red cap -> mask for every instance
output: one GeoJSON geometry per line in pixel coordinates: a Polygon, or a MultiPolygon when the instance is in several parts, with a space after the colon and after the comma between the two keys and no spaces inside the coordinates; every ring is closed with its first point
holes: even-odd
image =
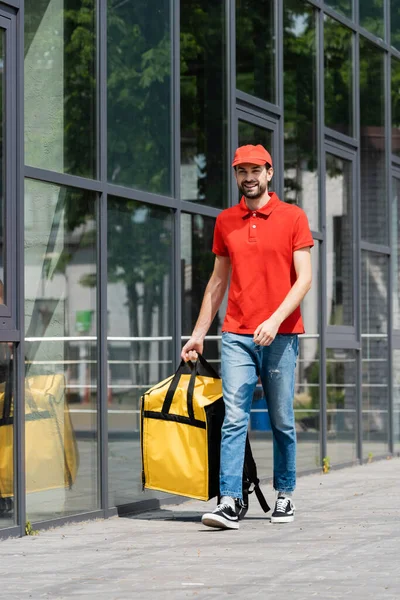
{"type": "Polygon", "coordinates": [[[259,145],[247,145],[239,147],[236,151],[233,159],[232,166],[233,167],[239,164],[245,163],[249,163],[259,165],[263,165],[267,163],[272,166],[272,159],[269,153],[262,145],[258,144],[259,145]]]}

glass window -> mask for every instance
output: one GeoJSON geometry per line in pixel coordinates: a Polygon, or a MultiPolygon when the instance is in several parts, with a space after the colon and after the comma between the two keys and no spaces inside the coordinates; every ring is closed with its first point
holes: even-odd
{"type": "Polygon", "coordinates": [[[316,51],[316,27],[314,10],[304,2],[299,0],[284,2],[284,151],[285,169],[284,173],[285,201],[297,204],[305,210],[312,230],[319,230],[317,152],[316,51]]]}
{"type": "Polygon", "coordinates": [[[239,146],[250,144],[254,145],[261,144],[271,153],[273,161],[274,160],[273,151],[273,132],[270,130],[252,123],[241,120],[238,121],[238,140],[239,146]]]}
{"type": "Polygon", "coordinates": [[[385,136],[384,73],[384,53],[361,36],[360,41],[360,105],[361,127],[361,223],[362,239],[373,243],[388,244],[388,227],[386,191],[385,136]]]}
{"type": "Polygon", "coordinates": [[[396,178],[393,178],[392,193],[393,191],[392,206],[392,216],[391,220],[392,228],[392,266],[393,288],[392,303],[393,301],[393,328],[399,330],[400,330],[400,179],[396,178]]]}
{"type": "Polygon", "coordinates": [[[98,509],[97,410],[97,271],[96,265],[97,227],[95,194],[35,181],[27,180],[25,192],[25,274],[26,378],[25,406],[26,412],[26,448],[29,459],[26,470],[27,518],[33,522],[98,509]]]}
{"type": "Polygon", "coordinates": [[[108,0],[108,40],[108,74],[107,91],[108,125],[107,143],[108,149],[108,180],[112,183],[160,194],[172,195],[172,166],[173,154],[171,113],[172,109],[171,52],[171,15],[170,0],[154,0],[150,2],[119,2],[108,0]]]}
{"type": "Polygon", "coordinates": [[[363,448],[364,458],[374,455],[386,453],[388,449],[388,407],[389,403],[388,392],[388,339],[387,335],[388,327],[388,275],[389,259],[387,255],[362,251],[362,286],[361,291],[362,321],[362,378],[363,416],[363,448]]]}
{"type": "Polygon", "coordinates": [[[341,349],[328,349],[326,355],[327,383],[326,387],[327,401],[327,458],[332,466],[354,461],[357,457],[356,440],[356,417],[357,397],[356,388],[357,356],[355,350],[341,349]]]}
{"type": "Polygon", "coordinates": [[[353,35],[351,31],[326,15],[324,25],[324,69],[325,77],[324,81],[325,87],[325,125],[346,135],[353,136],[353,106],[352,43],[353,35]]]}
{"type": "Polygon", "coordinates": [[[362,251],[362,286],[361,290],[362,300],[362,332],[366,334],[373,334],[374,336],[387,335],[388,325],[388,256],[378,253],[362,251]]]}
{"type": "Polygon", "coordinates": [[[237,89],[272,103],[276,102],[275,83],[275,31],[274,4],[273,0],[264,0],[261,7],[258,0],[236,0],[236,55],[237,89]]]}
{"type": "MultiPolygon", "coordinates": [[[[384,0],[359,0],[359,13],[360,25],[372,33],[381,38],[384,38],[384,0]]],[[[394,5],[394,0],[390,3],[394,5]]]]}
{"type": "Polygon", "coordinates": [[[326,158],[326,210],[327,278],[327,299],[328,317],[327,321],[329,325],[351,326],[354,324],[353,303],[353,205],[352,199],[353,183],[352,179],[353,165],[351,161],[342,159],[327,153],[326,158]]]}
{"type": "Polygon", "coordinates": [[[393,375],[394,379],[393,384],[393,413],[394,435],[394,446],[396,451],[399,451],[400,447],[400,349],[395,349],[393,352],[393,375]]]}
{"type": "Polygon", "coordinates": [[[308,470],[320,466],[321,462],[320,453],[320,354],[319,331],[320,313],[319,306],[319,244],[316,240],[315,247],[311,250],[313,273],[313,281],[311,289],[307,294],[301,305],[301,309],[306,335],[299,337],[299,353],[297,363],[294,402],[298,446],[297,453],[297,460],[298,470],[308,470]]]}
{"type": "Polygon", "coordinates": [[[25,0],[25,70],[24,79],[25,101],[25,162],[30,166],[88,177],[95,177],[96,137],[96,35],[95,0],[86,0],[73,4],[59,0],[25,0]]]}
{"type": "Polygon", "coordinates": [[[134,201],[108,197],[108,360],[109,493],[111,506],[121,505],[138,500],[141,494],[141,461],[139,437],[140,425],[140,397],[148,388],[172,374],[173,362],[173,300],[175,296],[172,273],[173,263],[172,229],[173,220],[171,211],[134,201]]]}
{"type": "MultiPolygon", "coordinates": [[[[14,345],[3,341],[0,345],[0,454],[1,458],[0,465],[0,529],[12,526],[15,521],[14,482],[14,408],[13,404],[14,388],[14,345]]],[[[29,430],[25,433],[29,437],[29,430]]]]}
{"type": "MultiPolygon", "coordinates": [[[[198,215],[182,214],[181,227],[181,258],[182,280],[182,333],[185,341],[190,336],[198,317],[205,289],[214,267],[215,256],[212,252],[212,247],[215,219],[198,215]]],[[[215,367],[219,370],[220,352],[220,340],[222,324],[225,316],[227,298],[225,298],[206,336],[204,351],[209,362],[219,363],[215,367]]]]}
{"type": "Polygon", "coordinates": [[[0,74],[0,157],[1,161],[0,168],[0,304],[5,304],[5,292],[4,288],[5,278],[5,235],[6,231],[5,224],[5,199],[6,168],[5,145],[5,102],[5,66],[6,62],[5,51],[5,30],[0,28],[0,59],[1,63],[0,74]]]}
{"type": "Polygon", "coordinates": [[[181,77],[180,83],[181,101],[181,200],[192,201],[215,207],[222,208],[228,205],[227,187],[228,178],[227,169],[227,154],[226,49],[225,31],[226,27],[225,8],[226,3],[221,0],[211,3],[207,0],[187,0],[181,2],[180,25],[180,39],[181,77]]]}
{"type": "Polygon", "coordinates": [[[294,411],[296,423],[297,439],[297,469],[305,471],[316,468],[321,465],[320,450],[320,359],[319,336],[315,335],[311,338],[299,338],[299,353],[297,361],[294,400],[294,411]]]}
{"type": "Polygon", "coordinates": [[[388,449],[389,421],[388,356],[388,341],[387,336],[375,337],[370,337],[368,333],[362,336],[362,403],[363,425],[363,458],[369,458],[387,453],[388,449]]]}
{"type": "Polygon", "coordinates": [[[396,48],[400,50],[400,5],[394,0],[390,1],[391,11],[390,17],[391,27],[391,45],[396,48]]]}
{"type": "Polygon", "coordinates": [[[400,61],[392,57],[391,66],[391,95],[392,117],[392,153],[400,157],[400,61]]]}
{"type": "Polygon", "coordinates": [[[352,0],[325,0],[325,4],[329,6],[342,14],[347,17],[350,18],[352,17],[352,0]]]}

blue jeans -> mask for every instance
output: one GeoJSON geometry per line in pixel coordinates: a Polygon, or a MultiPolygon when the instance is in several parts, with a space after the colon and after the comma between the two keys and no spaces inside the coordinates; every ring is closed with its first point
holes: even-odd
{"type": "Polygon", "coordinates": [[[220,474],[220,494],[242,499],[242,480],[246,435],[254,391],[259,377],[265,394],[273,434],[274,474],[273,482],[275,490],[285,492],[292,492],[296,484],[296,435],[293,405],[296,360],[298,353],[298,335],[278,334],[270,346],[260,346],[254,343],[252,335],[236,334],[223,332],[222,337],[221,370],[225,411],[225,417],[222,429],[220,474]]]}

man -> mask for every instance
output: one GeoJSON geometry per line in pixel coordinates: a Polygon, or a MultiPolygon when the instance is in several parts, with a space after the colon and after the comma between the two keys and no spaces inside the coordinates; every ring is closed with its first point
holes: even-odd
{"type": "Polygon", "coordinates": [[[214,269],[205,292],[199,316],[191,337],[181,351],[183,360],[195,360],[198,353],[202,353],[205,336],[221,304],[231,276],[227,310],[222,330],[221,371],[225,409],[225,418],[222,429],[220,479],[220,503],[214,511],[203,515],[202,522],[207,526],[225,529],[239,529],[236,505],[242,500],[242,478],[246,437],[254,389],[259,377],[266,397],[273,435],[274,459],[274,487],[277,493],[275,508],[271,518],[272,523],[283,523],[293,521],[295,508],[291,498],[296,482],[296,436],[293,403],[296,361],[298,352],[298,334],[304,331],[299,305],[310,288],[312,275],[310,251],[313,241],[305,213],[297,206],[282,202],[274,192],[268,192],[268,185],[273,176],[272,157],[262,145],[248,145],[237,148],[233,162],[237,184],[242,197],[239,204],[223,211],[217,217],[214,234],[213,251],[216,256],[214,269]]]}

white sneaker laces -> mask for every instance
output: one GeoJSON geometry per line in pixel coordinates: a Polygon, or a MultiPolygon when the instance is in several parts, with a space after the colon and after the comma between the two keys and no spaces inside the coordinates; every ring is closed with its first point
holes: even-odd
{"type": "Polygon", "coordinates": [[[290,504],[290,499],[288,498],[278,498],[276,502],[276,511],[281,512],[285,512],[287,506],[289,502],[290,504]]]}
{"type": "Polygon", "coordinates": [[[216,511],[218,511],[229,508],[232,509],[232,507],[227,503],[222,503],[217,506],[216,511]]]}

